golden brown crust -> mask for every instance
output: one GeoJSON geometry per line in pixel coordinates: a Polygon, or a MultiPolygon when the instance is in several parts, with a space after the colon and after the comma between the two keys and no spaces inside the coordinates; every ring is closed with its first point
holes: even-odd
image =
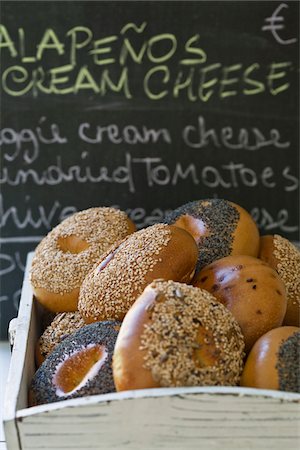
{"type": "Polygon", "coordinates": [[[79,298],[79,310],[82,316],[87,323],[99,320],[117,319],[121,321],[133,303],[147,285],[157,278],[172,279],[176,281],[190,282],[194,273],[198,253],[196,244],[192,237],[185,230],[163,224],[157,224],[137,232],[122,241],[119,245],[112,248],[110,255],[106,254],[104,259],[89,273],[81,287],[79,298]]]}
{"type": "Polygon", "coordinates": [[[150,371],[144,367],[144,360],[146,351],[140,349],[141,344],[140,339],[144,329],[144,326],[150,322],[150,318],[147,312],[147,308],[152,304],[156,296],[151,290],[145,290],[127,314],[122,324],[117,340],[113,357],[113,373],[115,385],[117,391],[130,390],[134,385],[134,389],[143,389],[144,387],[151,388],[160,387],[159,383],[155,382],[150,371]]]}
{"type": "Polygon", "coordinates": [[[188,231],[194,238],[198,246],[199,255],[198,259],[196,273],[206,265],[211,263],[215,260],[230,255],[236,255],[243,254],[257,257],[259,246],[259,232],[256,223],[248,212],[240,206],[232,202],[222,199],[204,199],[185,204],[176,209],[168,214],[165,220],[166,223],[175,225],[188,231]]]}
{"type": "Polygon", "coordinates": [[[267,235],[261,237],[259,258],[267,263],[275,270],[276,270],[283,281],[285,285],[287,294],[287,309],[283,323],[284,325],[291,326],[300,326],[300,252],[291,242],[279,235],[267,235]]]}
{"type": "Polygon", "coordinates": [[[39,244],[36,249],[32,264],[30,276],[31,282],[36,299],[48,309],[55,312],[75,311],[77,307],[79,289],[85,276],[105,251],[116,241],[123,238],[135,230],[135,226],[128,218],[124,212],[111,208],[91,208],[77,213],[66,219],[52,230],[39,244]]]}
{"type": "Polygon", "coordinates": [[[59,312],[75,312],[78,308],[78,304],[79,288],[75,288],[70,292],[66,292],[63,294],[50,292],[43,288],[32,287],[34,295],[38,302],[44,306],[48,310],[54,313],[59,312]]]}
{"type": "Polygon", "coordinates": [[[277,272],[264,262],[257,258],[249,256],[230,256],[220,259],[207,266],[198,274],[193,283],[196,286],[207,290],[213,294],[217,300],[224,304],[232,313],[240,325],[245,338],[246,352],[249,352],[251,348],[257,339],[271,329],[277,327],[281,326],[286,310],[287,299],[284,285],[277,272]]]}
{"type": "Polygon", "coordinates": [[[273,236],[271,235],[260,236],[260,240],[259,259],[260,259],[268,263],[271,267],[277,271],[277,266],[278,262],[274,255],[274,243],[273,236]]]}
{"type": "Polygon", "coordinates": [[[237,224],[236,228],[233,234],[233,242],[232,246],[231,255],[247,255],[257,257],[259,251],[260,239],[259,232],[256,224],[250,215],[245,209],[238,205],[232,202],[228,202],[239,212],[239,220],[237,224]]]}
{"type": "Polygon", "coordinates": [[[276,367],[278,362],[278,351],[283,342],[295,333],[300,331],[300,328],[296,327],[285,326],[274,329],[265,334],[256,342],[247,358],[241,379],[241,384],[242,386],[266,389],[270,389],[279,390],[279,378],[278,371],[276,367]]]}
{"type": "Polygon", "coordinates": [[[117,391],[135,389],[150,388],[162,386],[207,385],[234,385],[238,383],[243,363],[244,340],[239,326],[229,311],[220,304],[216,302],[213,296],[206,291],[194,288],[185,284],[172,281],[156,280],[148,286],[134,304],[127,314],[122,325],[115,347],[113,359],[113,373],[117,391]]]}

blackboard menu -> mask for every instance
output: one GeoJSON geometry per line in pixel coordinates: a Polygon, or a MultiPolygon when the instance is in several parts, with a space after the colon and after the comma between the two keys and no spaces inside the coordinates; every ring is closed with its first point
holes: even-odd
{"type": "Polygon", "coordinates": [[[225,198],[240,204],[251,213],[263,234],[278,233],[294,241],[299,241],[299,2],[257,1],[175,1],[120,2],[112,1],[2,1],[0,33],[1,68],[1,166],[0,170],[1,292],[1,337],[6,338],[8,322],[17,312],[26,256],[49,230],[75,211],[94,206],[116,206],[126,211],[139,228],[162,220],[167,211],[189,201],[205,198],[225,198]]]}

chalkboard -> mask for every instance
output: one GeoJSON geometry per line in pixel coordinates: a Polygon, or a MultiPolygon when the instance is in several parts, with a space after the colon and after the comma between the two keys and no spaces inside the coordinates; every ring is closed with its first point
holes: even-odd
{"type": "Polygon", "coordinates": [[[9,319],[16,316],[26,256],[50,229],[73,212],[94,206],[114,205],[126,211],[140,228],[162,220],[167,211],[191,200],[216,197],[229,199],[245,207],[255,218],[262,234],[278,233],[294,241],[299,240],[299,30],[298,26],[299,2],[246,1],[218,2],[209,1],[177,2],[28,1],[2,1],[0,37],[1,61],[1,160],[0,179],[1,281],[1,337],[5,338],[9,319]]]}

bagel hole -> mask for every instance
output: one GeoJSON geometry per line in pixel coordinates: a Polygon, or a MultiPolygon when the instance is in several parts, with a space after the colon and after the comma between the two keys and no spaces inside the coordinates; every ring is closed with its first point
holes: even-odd
{"type": "Polygon", "coordinates": [[[88,248],[89,248],[89,244],[84,240],[80,238],[75,235],[71,235],[67,236],[61,236],[58,238],[58,242],[57,244],[60,250],[64,252],[64,253],[69,252],[73,254],[77,254],[80,253],[88,248]]]}
{"type": "Polygon", "coordinates": [[[107,357],[107,352],[105,346],[95,345],[90,345],[70,355],[59,365],[54,377],[53,382],[57,389],[58,396],[71,394],[74,391],[82,387],[99,372],[100,369],[107,357]]]}
{"type": "Polygon", "coordinates": [[[213,366],[217,364],[220,354],[220,350],[216,347],[215,340],[211,331],[204,328],[204,327],[200,326],[197,333],[196,342],[198,348],[195,348],[193,354],[193,358],[196,365],[201,368],[206,367],[213,366]]]}

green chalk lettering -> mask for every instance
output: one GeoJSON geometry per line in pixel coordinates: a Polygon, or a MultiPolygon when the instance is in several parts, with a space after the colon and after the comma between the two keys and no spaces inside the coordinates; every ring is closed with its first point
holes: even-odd
{"type": "Polygon", "coordinates": [[[144,42],[138,52],[138,54],[136,51],[132,46],[131,42],[126,38],[125,38],[121,49],[120,56],[120,65],[124,65],[127,60],[127,56],[130,55],[133,61],[138,64],[141,64],[147,47],[147,42],[144,42]]]}
{"type": "Polygon", "coordinates": [[[181,70],[178,74],[173,87],[173,97],[178,99],[180,91],[185,90],[187,90],[187,94],[190,101],[196,101],[197,97],[193,94],[192,86],[193,82],[195,68],[191,68],[191,69],[185,79],[182,81],[184,74],[181,70]]]}
{"type": "Polygon", "coordinates": [[[242,68],[242,64],[236,64],[226,67],[224,67],[222,71],[223,75],[221,79],[220,80],[220,85],[219,92],[220,98],[226,98],[230,96],[234,96],[237,94],[237,90],[226,90],[227,86],[231,86],[239,81],[239,77],[232,78],[228,78],[229,73],[231,72],[240,70],[242,68]]]}
{"type": "Polygon", "coordinates": [[[19,28],[18,30],[19,38],[19,56],[21,56],[21,59],[22,63],[29,63],[36,62],[36,56],[26,56],[25,47],[25,33],[23,28],[19,28]]]}
{"type": "Polygon", "coordinates": [[[1,24],[0,25],[0,52],[1,50],[6,48],[9,50],[11,57],[15,57],[19,54],[18,53],[15,47],[14,43],[11,38],[5,26],[1,24]]]}
{"type": "Polygon", "coordinates": [[[28,72],[25,68],[21,66],[16,65],[10,67],[3,72],[2,77],[2,84],[4,92],[14,97],[21,96],[29,92],[33,85],[33,81],[29,81],[29,76],[28,72]],[[23,88],[17,91],[17,87],[23,84],[23,88]],[[12,88],[7,84],[12,84],[13,88],[12,88]]]}
{"type": "Polygon", "coordinates": [[[82,67],[81,67],[78,73],[74,87],[74,93],[76,94],[81,90],[90,90],[94,92],[95,93],[99,93],[99,88],[96,82],[90,72],[87,66],[86,65],[82,67]]]}
{"type": "MultiPolygon", "coordinates": [[[[125,37],[121,48],[119,61],[121,65],[126,64],[127,56],[130,55],[133,61],[138,64],[141,64],[147,47],[147,42],[144,42],[139,50],[134,49],[129,39],[125,37]]],[[[143,22],[139,27],[133,23],[128,23],[121,29],[120,34],[123,35],[129,30],[131,29],[138,33],[143,33],[147,25],[147,22],[143,22]]]]}
{"type": "Polygon", "coordinates": [[[254,95],[259,94],[265,91],[265,84],[260,81],[250,78],[250,74],[255,70],[259,70],[260,66],[258,63],[254,63],[248,67],[247,68],[244,72],[243,77],[243,81],[244,83],[255,87],[251,89],[243,88],[243,93],[246,95],[254,95]]]}
{"type": "Polygon", "coordinates": [[[65,94],[72,93],[73,91],[73,87],[59,87],[63,84],[65,84],[69,82],[69,75],[65,76],[66,73],[68,73],[73,70],[74,66],[72,64],[68,64],[60,67],[52,68],[50,71],[51,76],[50,91],[51,93],[64,95],[65,94]]]}
{"type": "Polygon", "coordinates": [[[56,34],[53,29],[47,29],[44,34],[41,41],[37,47],[37,60],[41,60],[43,56],[43,53],[48,50],[56,50],[59,56],[64,54],[64,44],[60,42],[56,34]]]}
{"type": "Polygon", "coordinates": [[[209,65],[201,69],[200,70],[200,74],[199,93],[199,97],[203,102],[207,102],[209,99],[213,94],[214,90],[209,88],[211,88],[218,82],[218,78],[215,77],[206,81],[207,74],[212,71],[219,69],[221,67],[221,63],[215,63],[210,65],[209,65]],[[208,89],[207,93],[205,91],[208,89]]]}
{"type": "Polygon", "coordinates": [[[76,64],[77,60],[76,56],[77,54],[77,50],[81,49],[86,46],[91,42],[93,35],[92,31],[87,27],[81,26],[76,26],[68,31],[66,35],[71,37],[70,54],[70,62],[74,67],[76,64]],[[79,42],[79,35],[85,35],[85,38],[82,38],[79,42]]]}
{"type": "Polygon", "coordinates": [[[125,34],[129,29],[133,29],[134,31],[138,33],[142,33],[145,29],[146,25],[147,27],[147,22],[143,22],[139,28],[136,24],[132,23],[129,23],[125,25],[124,26],[120,31],[120,34],[125,34]]]}
{"type": "Polygon", "coordinates": [[[168,60],[173,56],[176,51],[177,47],[177,40],[175,36],[175,35],[168,33],[162,33],[164,34],[157,35],[151,38],[149,41],[147,49],[147,55],[150,61],[157,64],[160,63],[166,62],[168,60]],[[164,42],[162,41],[166,41],[170,43],[170,49],[164,54],[160,56],[155,56],[153,53],[153,48],[158,44],[164,42]]]}
{"type": "Polygon", "coordinates": [[[285,62],[279,63],[273,62],[270,66],[270,71],[267,77],[267,83],[271,94],[275,96],[276,95],[288,89],[291,83],[287,82],[286,82],[275,87],[276,82],[287,76],[287,71],[285,70],[280,70],[283,69],[291,68],[292,64],[291,62],[285,62]]]}
{"type": "Polygon", "coordinates": [[[119,38],[115,35],[113,35],[94,41],[93,44],[93,50],[90,51],[89,54],[93,55],[93,60],[94,64],[99,65],[105,65],[112,64],[115,62],[115,58],[113,57],[103,59],[102,56],[103,54],[107,54],[112,52],[112,47],[108,46],[102,47],[102,46],[112,42],[114,42],[119,38]]]}
{"type": "Polygon", "coordinates": [[[33,70],[32,74],[33,88],[32,86],[33,97],[37,97],[39,91],[44,93],[46,94],[50,94],[51,92],[50,88],[45,86],[43,82],[47,79],[45,71],[42,67],[38,67],[37,69],[33,70]]]}
{"type": "Polygon", "coordinates": [[[200,36],[201,35],[197,34],[193,36],[186,42],[185,47],[185,49],[188,54],[196,55],[197,57],[193,58],[189,58],[183,59],[179,61],[179,64],[186,65],[191,65],[200,64],[206,62],[207,58],[206,52],[201,48],[199,47],[194,47],[193,44],[197,42],[199,40],[200,36]]]}
{"type": "Polygon", "coordinates": [[[164,97],[168,94],[168,90],[163,90],[159,93],[155,93],[151,90],[150,85],[152,76],[153,76],[160,73],[161,72],[163,76],[162,81],[163,84],[166,84],[170,79],[170,72],[167,66],[161,65],[160,65],[149,70],[145,76],[143,84],[144,88],[144,91],[149,99],[154,100],[158,100],[164,97]]]}
{"type": "Polygon", "coordinates": [[[19,47],[20,55],[22,59],[22,62],[24,62],[23,58],[25,57],[25,35],[23,27],[18,29],[19,39],[19,47]]]}
{"type": "Polygon", "coordinates": [[[100,85],[100,91],[102,96],[103,96],[107,93],[108,89],[114,92],[122,92],[125,96],[125,98],[132,98],[132,96],[129,88],[128,69],[129,68],[125,67],[122,70],[119,80],[116,84],[111,80],[109,70],[105,69],[102,74],[100,85]]]}

